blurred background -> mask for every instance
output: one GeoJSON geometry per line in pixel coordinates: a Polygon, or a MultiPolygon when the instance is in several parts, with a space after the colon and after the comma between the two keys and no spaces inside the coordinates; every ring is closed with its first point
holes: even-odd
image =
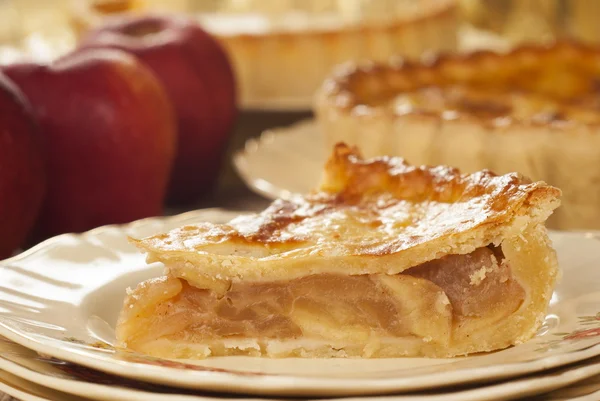
{"type": "MultiPolygon", "coordinates": [[[[56,123],[45,113],[48,105],[62,102],[62,92],[48,100],[39,84],[59,86],[59,78],[27,77],[31,70],[17,65],[30,60],[52,69],[53,61],[85,48],[83,39],[88,38],[87,46],[120,48],[136,56],[156,72],[176,109],[179,139],[187,137],[191,145],[179,146],[177,160],[192,167],[171,173],[171,186],[194,187],[185,202],[173,202],[173,187],[166,195],[163,183],[145,212],[136,209],[140,202],[131,197],[128,209],[117,202],[101,218],[97,216],[98,205],[108,203],[86,188],[84,176],[80,188],[72,185],[62,194],[56,193],[62,179],[67,182],[78,161],[73,160],[66,173],[51,172],[44,200],[29,209],[39,211],[43,224],[51,228],[43,237],[61,232],[80,231],[102,224],[127,221],[164,212],[169,214],[197,208],[214,206],[247,210],[264,207],[268,200],[252,192],[239,177],[232,165],[233,155],[241,149],[255,146],[249,139],[259,137],[265,130],[286,126],[312,117],[315,93],[332,71],[350,61],[373,63],[404,59],[416,59],[437,53],[459,53],[485,49],[504,52],[524,43],[545,43],[564,38],[594,44],[600,43],[600,2],[581,0],[0,0],[0,64],[6,66],[36,110],[36,117],[51,142],[62,135],[77,135],[73,129],[52,133],[56,123]],[[174,22],[177,15],[185,15],[196,27],[186,31],[174,22]],[[81,212],[80,221],[66,224],[69,209],[81,212]],[[172,71],[186,71],[191,68],[196,70],[184,79],[172,71]],[[193,85],[213,89],[191,95],[193,85]],[[145,19],[148,14],[161,16],[160,24],[145,19]],[[125,21],[120,27],[110,26],[110,21],[120,18],[125,21]],[[229,59],[223,64],[219,51],[229,59]],[[231,71],[231,77],[224,78],[224,70],[231,71]],[[236,96],[226,94],[233,87],[236,96]],[[72,206],[65,206],[68,195],[72,206]],[[201,62],[190,62],[196,56],[201,62]],[[112,43],[111,35],[119,37],[112,43]]],[[[118,174],[95,177],[102,169],[88,173],[118,200],[125,187],[136,193],[135,185],[120,185],[118,174]]],[[[285,166],[285,158],[296,151],[293,147],[272,157],[265,166],[285,166]]],[[[99,109],[117,107],[117,100],[90,99],[99,109]]],[[[107,144],[99,143],[84,151],[93,153],[107,144]]],[[[130,163],[140,166],[145,162],[137,154],[130,163]]],[[[77,122],[85,127],[95,124],[90,113],[90,121],[77,122]]],[[[122,90],[135,90],[134,85],[125,83],[122,90]]],[[[65,114],[63,123],[69,125],[73,117],[65,114]]],[[[103,134],[116,135],[109,126],[103,134]]],[[[110,84],[113,78],[96,76],[110,84]]],[[[166,177],[167,173],[163,167],[157,174],[166,177]]],[[[51,156],[60,164],[62,156],[51,156]]],[[[308,145],[321,149],[322,143],[308,145]]],[[[23,209],[23,215],[36,214],[23,209]]],[[[81,95],[75,90],[70,97],[81,95]]]]}
{"type": "MultiPolygon", "coordinates": [[[[283,30],[339,29],[341,25],[384,24],[397,19],[401,20],[436,1],[402,0],[0,0],[0,62],[8,63],[25,58],[48,61],[75,47],[79,36],[87,30],[102,23],[104,18],[124,13],[144,13],[149,11],[163,13],[181,12],[198,17],[206,29],[220,36],[226,43],[228,35],[283,30]]],[[[523,42],[541,42],[559,38],[574,38],[589,42],[599,42],[600,28],[596,17],[600,12],[600,2],[580,0],[459,0],[456,5],[456,43],[452,42],[443,50],[469,50],[480,48],[505,49],[523,42]]],[[[263,93],[246,93],[242,94],[242,111],[231,139],[228,154],[242,147],[247,138],[256,136],[269,127],[287,125],[311,115],[311,103],[305,96],[294,103],[294,99],[269,98],[263,93]]],[[[225,162],[221,176],[218,192],[245,191],[241,182],[234,173],[230,162],[225,162]]],[[[230,45],[229,50],[234,52],[240,50],[230,45]]],[[[264,64],[271,62],[265,57],[264,64]]]]}
{"type": "MultiPolygon", "coordinates": [[[[79,35],[92,27],[102,23],[103,18],[126,12],[141,13],[150,11],[162,13],[181,12],[197,16],[207,29],[227,40],[227,36],[236,33],[255,33],[265,29],[273,31],[282,30],[338,29],[341,23],[346,26],[361,24],[383,24],[395,18],[402,20],[408,14],[414,13],[431,2],[404,0],[0,0],[0,45],[0,62],[7,63],[27,57],[44,61],[53,59],[75,47],[79,35]]],[[[457,51],[484,47],[505,48],[524,42],[540,42],[567,37],[592,42],[600,41],[600,27],[595,16],[600,15],[600,2],[580,0],[459,0],[457,4],[457,51]]],[[[229,146],[229,154],[243,146],[246,139],[258,135],[266,128],[285,125],[311,115],[310,100],[302,99],[295,103],[289,99],[265,99],[264,94],[255,94],[259,99],[255,103],[251,93],[243,93],[242,110],[229,146]]],[[[234,173],[230,163],[226,161],[221,175],[219,192],[245,191],[241,182],[234,173]]],[[[271,62],[265,58],[264,63],[271,62]]]]}

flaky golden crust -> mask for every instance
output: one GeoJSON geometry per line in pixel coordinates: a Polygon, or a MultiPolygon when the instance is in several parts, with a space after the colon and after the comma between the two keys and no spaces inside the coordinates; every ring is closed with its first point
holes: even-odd
{"type": "Polygon", "coordinates": [[[365,160],[361,157],[357,148],[341,143],[335,146],[333,153],[326,165],[324,179],[321,185],[321,191],[328,193],[335,193],[338,198],[354,202],[374,194],[389,193],[396,199],[417,203],[427,201],[432,202],[449,203],[477,201],[477,208],[486,209],[480,205],[483,200],[490,209],[500,212],[527,193],[543,191],[550,198],[558,196],[560,191],[541,182],[533,183],[528,178],[515,173],[499,176],[488,170],[484,170],[473,174],[462,174],[458,169],[446,166],[413,166],[403,159],[396,157],[381,157],[365,160]]]}
{"type": "Polygon", "coordinates": [[[328,161],[322,186],[315,192],[289,200],[278,200],[260,214],[240,217],[227,224],[207,223],[184,227],[142,240],[133,240],[138,247],[149,254],[149,260],[164,262],[176,276],[194,266],[203,276],[224,286],[223,282],[242,280],[278,280],[327,273],[360,274],[397,274],[408,268],[448,254],[464,254],[493,243],[500,243],[507,232],[542,223],[558,204],[559,190],[539,181],[534,183],[516,174],[497,176],[487,171],[466,175],[447,167],[414,167],[399,158],[379,158],[364,161],[356,151],[340,143],[328,161]]]}
{"type": "Polygon", "coordinates": [[[491,51],[480,51],[464,54],[448,54],[425,58],[418,62],[396,60],[389,63],[361,64],[351,63],[341,67],[325,81],[317,97],[316,111],[323,116],[329,112],[354,114],[358,117],[415,115],[421,118],[434,118],[446,120],[473,120],[493,126],[523,125],[544,126],[551,125],[560,128],[576,123],[600,125],[600,116],[597,112],[600,101],[598,94],[598,75],[600,71],[600,48],[572,42],[560,42],[551,45],[541,46],[521,46],[507,53],[498,53],[491,51]],[[418,101],[399,104],[393,100],[403,95],[418,101]],[[438,89],[446,90],[442,96],[432,92],[438,89]],[[424,98],[436,101],[418,104],[424,98]],[[431,93],[425,94],[418,92],[425,89],[431,93]],[[528,104],[526,108],[521,107],[524,102],[528,104]],[[441,101],[442,105],[435,107],[441,101]]]}

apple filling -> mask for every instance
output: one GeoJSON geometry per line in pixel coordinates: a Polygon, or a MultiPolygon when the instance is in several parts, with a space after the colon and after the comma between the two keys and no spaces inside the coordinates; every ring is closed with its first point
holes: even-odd
{"type": "MultiPolygon", "coordinates": [[[[505,261],[500,248],[484,247],[466,255],[451,255],[425,263],[393,276],[381,274],[351,276],[325,274],[302,277],[286,282],[234,282],[224,294],[190,285],[187,281],[171,276],[166,276],[141,283],[128,297],[117,328],[117,337],[123,346],[137,351],[162,356],[161,349],[170,342],[181,344],[201,344],[208,348],[197,351],[208,356],[211,345],[223,347],[223,339],[228,340],[231,351],[224,354],[278,354],[277,350],[265,348],[264,340],[296,340],[346,347],[350,344],[379,348],[381,341],[400,339],[449,345],[466,320],[484,319],[486,323],[493,323],[516,311],[525,298],[525,291],[512,277],[510,267],[505,261]],[[247,345],[248,339],[256,339],[255,344],[247,345]]],[[[178,357],[199,357],[188,350],[178,357]]],[[[173,348],[167,353],[173,356],[173,348]]]]}

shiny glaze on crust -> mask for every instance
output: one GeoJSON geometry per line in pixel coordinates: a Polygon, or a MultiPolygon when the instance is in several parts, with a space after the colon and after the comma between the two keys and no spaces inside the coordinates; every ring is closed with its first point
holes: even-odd
{"type": "Polygon", "coordinates": [[[357,150],[338,143],[326,166],[324,179],[320,188],[309,195],[276,201],[262,213],[239,217],[226,224],[204,223],[180,228],[173,231],[133,242],[149,254],[149,260],[163,262],[168,266],[189,265],[210,277],[221,279],[280,279],[287,275],[298,277],[311,274],[333,273],[339,264],[327,261],[346,260],[342,265],[346,274],[398,273],[407,268],[450,253],[466,253],[499,240],[504,225],[510,225],[518,215],[531,219],[531,224],[543,223],[548,214],[558,205],[559,190],[542,182],[532,182],[516,173],[499,176],[487,171],[462,175],[458,170],[447,167],[411,166],[402,159],[385,157],[363,160],[357,150]],[[474,230],[483,230],[476,243],[448,245],[449,238],[470,234],[474,230]],[[428,253],[410,257],[404,256],[407,252],[415,252],[419,246],[428,246],[428,253]],[[374,256],[394,256],[393,261],[362,260],[374,256]]]}
{"type": "Polygon", "coordinates": [[[408,115],[451,120],[464,119],[502,127],[515,124],[523,124],[539,126],[550,125],[560,127],[581,123],[596,125],[600,124],[600,48],[569,42],[560,42],[550,45],[542,46],[529,45],[519,47],[505,54],[488,51],[481,51],[460,55],[441,55],[412,62],[400,59],[389,63],[349,64],[341,68],[325,82],[321,90],[319,103],[324,107],[334,109],[341,113],[350,113],[359,117],[370,117],[383,115],[396,116],[408,115]],[[394,107],[393,99],[404,97],[418,100],[413,108],[410,101],[402,103],[401,107],[394,107]],[[418,102],[431,98],[422,108],[418,102]],[[430,106],[436,102],[441,103],[439,107],[430,106]]]}

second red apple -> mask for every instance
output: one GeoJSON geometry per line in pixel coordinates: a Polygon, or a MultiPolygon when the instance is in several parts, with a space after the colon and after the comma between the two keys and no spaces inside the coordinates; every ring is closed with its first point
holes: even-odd
{"type": "Polygon", "coordinates": [[[40,125],[45,145],[47,163],[48,189],[38,224],[38,235],[44,237],[67,232],[81,232],[105,224],[124,223],[145,217],[161,215],[169,176],[175,153],[176,133],[175,120],[168,96],[153,73],[134,57],[123,51],[111,50],[89,50],[65,56],[49,65],[17,64],[3,67],[4,72],[16,83],[26,96],[40,125]]]}
{"type": "Polygon", "coordinates": [[[177,115],[179,136],[177,157],[171,178],[169,197],[171,203],[180,204],[189,203],[210,192],[216,182],[228,141],[237,112],[236,103],[236,90],[234,74],[226,53],[217,41],[192,20],[184,17],[151,16],[139,17],[127,16],[109,20],[105,25],[90,33],[81,43],[82,47],[106,47],[122,49],[135,55],[148,65],[162,82],[172,101],[177,115]]]}
{"type": "Polygon", "coordinates": [[[37,122],[29,104],[19,89],[8,79],[0,73],[0,259],[10,256],[15,249],[23,245],[33,227],[41,207],[46,185],[42,140],[37,122]]]}

